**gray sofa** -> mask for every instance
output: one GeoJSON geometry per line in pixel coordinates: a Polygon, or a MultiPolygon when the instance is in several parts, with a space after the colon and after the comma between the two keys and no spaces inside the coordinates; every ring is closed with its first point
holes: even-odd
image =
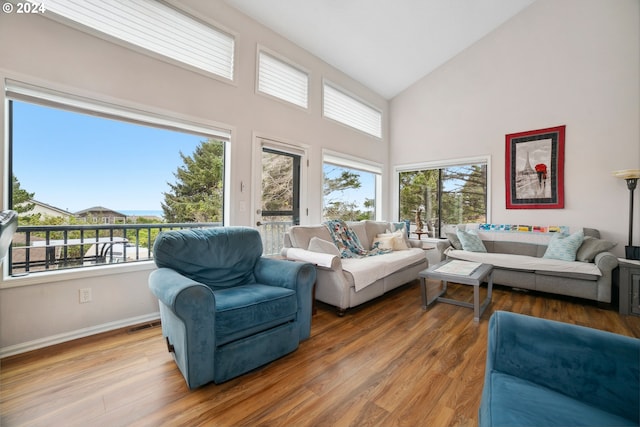
{"type": "MultiPolygon", "coordinates": [[[[423,249],[424,242],[408,238],[405,233],[402,238],[409,249],[395,250],[387,254],[355,259],[341,258],[339,250],[334,244],[328,229],[324,224],[304,226],[292,226],[285,237],[282,255],[288,259],[310,262],[316,265],[317,273],[315,299],[336,307],[339,315],[344,315],[346,310],[371,300],[417,278],[419,272],[428,267],[426,255],[427,251],[423,249]]],[[[370,249],[378,236],[394,230],[395,224],[381,221],[348,222],[364,247],[370,249]]]]}
{"type": "Polygon", "coordinates": [[[605,303],[611,303],[612,279],[613,271],[618,264],[617,256],[607,251],[616,244],[601,240],[599,231],[591,228],[582,228],[585,239],[577,252],[575,261],[560,261],[543,259],[548,244],[554,233],[485,231],[481,229],[478,224],[457,225],[457,229],[467,231],[474,229],[486,248],[486,253],[457,249],[456,235],[453,231],[447,234],[449,241],[442,253],[443,257],[494,264],[493,283],[524,289],[582,298],[605,303]]]}

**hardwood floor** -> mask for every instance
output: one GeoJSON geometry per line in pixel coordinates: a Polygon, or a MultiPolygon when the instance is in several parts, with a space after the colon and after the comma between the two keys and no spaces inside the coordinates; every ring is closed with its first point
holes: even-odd
{"type": "MultiPolygon", "coordinates": [[[[437,302],[426,312],[421,310],[420,293],[417,281],[372,303],[350,311],[340,319],[331,308],[321,305],[313,319],[311,338],[301,344],[298,350],[260,369],[220,385],[211,384],[190,392],[164,344],[159,326],[100,335],[4,359],[0,363],[0,425],[5,426],[311,426],[475,426],[483,381],[488,319],[494,310],[504,310],[593,327],[640,338],[640,317],[622,316],[612,309],[604,309],[584,301],[558,298],[495,287],[492,302],[479,323],[474,323],[472,309],[437,302]]],[[[472,288],[451,284],[447,296],[472,301],[472,288]]]]}

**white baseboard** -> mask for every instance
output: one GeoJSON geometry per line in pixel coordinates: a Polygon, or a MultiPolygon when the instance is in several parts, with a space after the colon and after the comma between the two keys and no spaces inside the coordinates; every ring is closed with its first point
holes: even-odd
{"type": "Polygon", "coordinates": [[[6,347],[0,348],[0,358],[11,356],[69,341],[97,334],[131,326],[147,322],[155,321],[160,319],[160,313],[157,312],[131,318],[124,319],[95,326],[55,335],[27,342],[6,347]]]}

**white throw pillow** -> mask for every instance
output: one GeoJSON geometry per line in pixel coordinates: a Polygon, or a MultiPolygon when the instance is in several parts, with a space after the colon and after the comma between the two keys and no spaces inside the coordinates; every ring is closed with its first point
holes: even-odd
{"type": "Polygon", "coordinates": [[[373,242],[372,248],[378,247],[377,248],[385,250],[394,250],[394,237],[390,234],[380,234],[376,236],[373,242]]]}

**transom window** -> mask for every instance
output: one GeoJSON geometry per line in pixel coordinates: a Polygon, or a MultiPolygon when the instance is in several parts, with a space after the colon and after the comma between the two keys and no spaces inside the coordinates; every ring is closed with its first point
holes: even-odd
{"type": "Polygon", "coordinates": [[[120,1],[88,0],[46,0],[45,5],[47,13],[51,13],[99,32],[195,68],[232,80],[234,76],[234,37],[163,3],[152,0],[120,1]]]}
{"type": "Polygon", "coordinates": [[[272,55],[261,50],[258,54],[258,91],[294,104],[303,108],[308,108],[308,73],[272,55]]]}
{"type": "Polygon", "coordinates": [[[378,138],[382,138],[382,113],[378,110],[357,99],[353,96],[329,82],[325,81],[323,85],[323,113],[324,117],[331,119],[369,134],[378,138]]]}

